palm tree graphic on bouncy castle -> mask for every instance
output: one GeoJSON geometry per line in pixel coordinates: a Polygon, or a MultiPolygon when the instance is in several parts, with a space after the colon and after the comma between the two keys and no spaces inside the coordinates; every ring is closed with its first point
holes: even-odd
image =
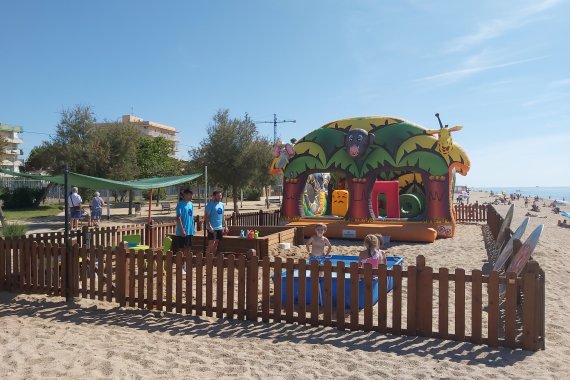
{"type": "Polygon", "coordinates": [[[371,207],[371,195],[373,186],[377,180],[400,180],[400,194],[406,191],[404,178],[418,178],[413,187],[417,195],[426,201],[424,220],[433,221],[450,221],[453,217],[451,206],[451,187],[455,173],[466,175],[470,166],[469,160],[462,148],[453,142],[450,133],[462,128],[457,126],[449,128],[440,122],[440,130],[428,130],[408,121],[391,117],[363,117],[335,121],[309,133],[294,145],[294,153],[283,170],[284,176],[284,186],[282,214],[285,219],[295,219],[304,216],[300,202],[307,178],[310,174],[322,172],[334,173],[344,178],[349,195],[349,204],[346,219],[356,221],[369,220],[375,216],[371,207]]]}

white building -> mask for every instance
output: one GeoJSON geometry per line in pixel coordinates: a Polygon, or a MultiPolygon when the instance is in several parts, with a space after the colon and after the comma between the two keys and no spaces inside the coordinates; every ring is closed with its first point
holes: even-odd
{"type": "MultiPolygon", "coordinates": [[[[123,115],[120,122],[130,124],[136,127],[142,135],[153,137],[162,137],[170,141],[174,142],[175,146],[175,151],[178,151],[178,147],[177,144],[180,140],[175,136],[178,132],[175,128],[170,126],[151,121],[144,120],[138,116],[130,115],[123,115]]],[[[95,126],[105,126],[109,125],[109,123],[96,123],[95,126]]]]}
{"type": "Polygon", "coordinates": [[[1,155],[1,160],[0,167],[3,169],[11,170],[19,173],[19,167],[23,165],[23,163],[20,158],[23,153],[19,145],[23,143],[23,141],[18,134],[22,132],[22,127],[9,125],[0,123],[0,138],[4,139],[6,143],[1,155]]]}

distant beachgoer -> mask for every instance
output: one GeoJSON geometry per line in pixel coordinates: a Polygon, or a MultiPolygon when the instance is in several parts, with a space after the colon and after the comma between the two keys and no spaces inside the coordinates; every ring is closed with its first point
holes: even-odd
{"type": "Polygon", "coordinates": [[[95,227],[99,227],[99,224],[101,219],[104,202],[102,198],[101,197],[99,192],[95,192],[95,193],[90,205],[91,213],[91,222],[95,227]]]}
{"type": "Polygon", "coordinates": [[[78,187],[73,187],[70,195],[69,196],[69,214],[72,221],[71,229],[78,228],[79,224],[79,220],[81,219],[82,215],[82,199],[78,192],[78,187]]]}
{"type": "Polygon", "coordinates": [[[326,231],[327,227],[325,223],[318,223],[315,228],[315,234],[307,241],[306,246],[307,251],[311,257],[314,256],[320,256],[324,255],[329,256],[332,249],[332,246],[329,240],[323,235],[326,231]],[[328,248],[325,254],[325,247],[328,248]]]}

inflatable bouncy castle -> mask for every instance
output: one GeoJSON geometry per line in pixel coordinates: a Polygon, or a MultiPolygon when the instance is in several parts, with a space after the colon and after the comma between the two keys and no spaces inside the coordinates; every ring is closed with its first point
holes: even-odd
{"type": "Polygon", "coordinates": [[[311,227],[317,223],[326,223],[328,237],[362,238],[366,233],[380,233],[391,236],[391,240],[432,241],[436,238],[453,237],[455,229],[455,221],[452,206],[455,173],[466,175],[470,167],[469,159],[463,149],[452,140],[452,132],[460,130],[460,126],[450,127],[444,126],[436,113],[440,128],[430,130],[405,120],[392,117],[365,117],[346,119],[331,122],[308,134],[294,144],[293,149],[282,169],[284,177],[281,217],[290,225],[303,225],[307,236],[312,233],[311,227]]]}

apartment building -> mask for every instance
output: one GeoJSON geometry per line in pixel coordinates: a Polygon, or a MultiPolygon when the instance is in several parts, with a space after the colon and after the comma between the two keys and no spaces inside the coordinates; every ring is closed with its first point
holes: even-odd
{"type": "MultiPolygon", "coordinates": [[[[123,115],[121,119],[122,123],[128,123],[136,127],[142,135],[153,137],[162,137],[175,143],[175,151],[178,151],[178,143],[180,140],[175,136],[178,132],[175,128],[170,126],[152,121],[144,120],[143,118],[133,115],[123,115]]],[[[102,126],[109,125],[109,123],[96,123],[95,126],[102,126]]]]}
{"type": "Polygon", "coordinates": [[[19,146],[24,142],[19,135],[23,130],[21,126],[13,126],[6,124],[0,123],[0,138],[5,139],[5,146],[0,155],[1,162],[0,165],[1,168],[18,172],[23,163],[21,160],[23,153],[19,146]]]}

